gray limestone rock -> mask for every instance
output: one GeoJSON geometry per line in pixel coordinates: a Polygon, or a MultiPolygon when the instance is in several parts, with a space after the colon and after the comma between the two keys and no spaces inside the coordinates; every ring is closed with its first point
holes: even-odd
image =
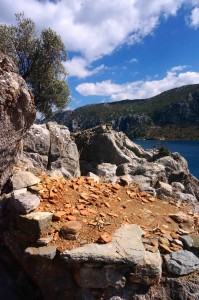
{"type": "Polygon", "coordinates": [[[159,181],[158,184],[156,191],[158,196],[160,197],[162,196],[171,197],[172,195],[172,186],[167,183],[166,183],[159,181]]]}
{"type": "Polygon", "coordinates": [[[135,159],[130,163],[125,163],[121,164],[117,167],[116,174],[117,176],[130,175],[134,175],[136,171],[140,164],[141,159],[135,159]]]}
{"type": "Polygon", "coordinates": [[[151,179],[148,177],[141,175],[136,175],[132,177],[134,182],[138,183],[141,187],[143,185],[147,186],[150,186],[151,182],[151,179]]]}
{"type": "Polygon", "coordinates": [[[193,203],[197,203],[197,201],[196,197],[195,197],[191,194],[185,193],[187,194],[178,191],[176,192],[175,192],[172,194],[176,197],[182,202],[190,204],[193,203]]]}
{"type": "Polygon", "coordinates": [[[138,225],[124,225],[116,231],[113,237],[112,242],[102,245],[94,243],[86,245],[80,248],[78,248],[68,251],[63,252],[62,255],[63,259],[67,261],[75,261],[84,262],[89,261],[93,262],[116,263],[134,263],[138,260],[142,258],[145,250],[141,240],[142,230],[138,225]]]}
{"type": "Polygon", "coordinates": [[[50,148],[49,163],[50,169],[54,170],[56,169],[60,169],[63,174],[67,177],[76,177],[80,176],[79,159],[79,155],[76,144],[71,140],[70,133],[67,127],[63,126],[64,125],[59,125],[55,122],[48,122],[47,127],[50,133],[50,144],[51,144],[50,148]]]}
{"type": "Polygon", "coordinates": [[[5,55],[4,56],[1,52],[0,57],[0,127],[0,154],[1,152],[0,161],[0,191],[4,185],[7,181],[11,175],[13,166],[16,160],[17,154],[20,147],[21,149],[21,140],[24,134],[29,127],[33,124],[36,114],[33,96],[32,95],[25,82],[22,77],[17,74],[17,69],[11,59],[5,55]]]}
{"type": "Polygon", "coordinates": [[[180,250],[164,256],[164,257],[166,265],[168,270],[171,274],[180,275],[185,275],[193,272],[199,269],[199,260],[192,252],[185,250],[180,250]]]}
{"type": "Polygon", "coordinates": [[[139,159],[139,157],[146,157],[148,158],[152,156],[146,151],[128,139],[126,135],[121,132],[117,132],[112,130],[98,130],[98,127],[92,129],[83,131],[85,132],[77,133],[74,135],[77,146],[81,154],[80,156],[80,160],[87,161],[92,161],[98,164],[105,163],[109,163],[118,165],[126,163],[130,163],[134,159],[139,159]]]}
{"type": "Polygon", "coordinates": [[[45,237],[41,238],[36,241],[37,245],[41,246],[45,246],[53,240],[53,235],[52,235],[45,237]]]}
{"type": "Polygon", "coordinates": [[[33,168],[38,168],[42,170],[46,170],[48,167],[48,156],[46,155],[41,155],[37,153],[25,152],[22,154],[24,155],[19,157],[19,161],[22,161],[27,160],[27,165],[28,169],[33,168]]]}
{"type": "Polygon", "coordinates": [[[102,163],[97,166],[96,174],[100,177],[112,177],[116,175],[116,171],[117,167],[115,164],[106,163],[102,163]]]}
{"type": "Polygon", "coordinates": [[[190,236],[193,241],[193,247],[198,248],[199,250],[199,235],[193,234],[190,235],[190,236]]]}
{"type": "Polygon", "coordinates": [[[154,197],[156,197],[156,192],[155,188],[152,187],[146,183],[141,183],[140,186],[140,191],[145,191],[149,194],[150,194],[154,197]]]}
{"type": "Polygon", "coordinates": [[[178,182],[172,182],[171,185],[173,189],[173,191],[183,192],[185,189],[184,185],[182,183],[178,182]]]}
{"type": "Polygon", "coordinates": [[[158,283],[159,281],[162,269],[162,261],[159,252],[153,253],[146,251],[145,251],[144,255],[143,260],[139,262],[135,267],[134,265],[133,272],[132,271],[129,278],[132,283],[139,283],[149,285],[153,285],[158,283]]]}
{"type": "Polygon", "coordinates": [[[43,156],[48,156],[49,151],[50,147],[50,133],[45,124],[33,124],[29,130],[24,137],[24,151],[30,153],[36,153],[43,156]]]}
{"type": "Polygon", "coordinates": [[[11,180],[13,187],[14,190],[16,190],[28,187],[39,183],[41,180],[32,173],[30,172],[25,171],[21,171],[12,176],[11,180]]]}
{"type": "MultiPolygon", "coordinates": [[[[63,252],[60,256],[67,262],[88,263],[93,265],[102,263],[104,269],[107,265],[114,264],[114,268],[116,268],[119,273],[119,278],[124,277],[124,268],[128,266],[132,281],[141,283],[143,282],[149,285],[159,281],[161,274],[161,264],[162,266],[161,258],[159,253],[150,253],[146,251],[141,239],[143,231],[138,225],[124,225],[116,231],[111,242],[106,244],[100,245],[95,243],[86,245],[82,247],[63,252]]],[[[84,269],[82,272],[80,267],[75,274],[82,286],[85,279],[83,274],[90,271],[84,269]]],[[[104,277],[107,271],[101,270],[98,277],[103,277],[102,285],[111,285],[107,278],[104,277]]],[[[100,283],[95,283],[97,288],[100,283]]],[[[92,272],[98,272],[99,268],[92,272]]],[[[90,284],[86,282],[85,284],[90,284]]]]}
{"type": "Polygon", "coordinates": [[[187,235],[184,235],[180,236],[180,239],[183,243],[187,250],[188,249],[189,250],[193,245],[193,238],[192,240],[191,236],[187,235]]]}
{"type": "Polygon", "coordinates": [[[19,230],[25,234],[27,234],[36,240],[42,236],[43,234],[47,233],[51,226],[52,214],[53,213],[45,212],[33,212],[26,215],[16,215],[16,225],[19,230]]]}
{"type": "Polygon", "coordinates": [[[26,254],[31,256],[43,258],[52,260],[56,255],[56,251],[57,251],[56,247],[52,246],[46,246],[42,247],[36,247],[38,248],[33,247],[29,247],[25,249],[25,252],[26,254]]]}
{"type": "Polygon", "coordinates": [[[190,237],[192,240],[192,245],[190,249],[190,251],[192,251],[198,258],[199,256],[199,235],[195,234],[191,234],[190,237]]]}
{"type": "Polygon", "coordinates": [[[27,192],[27,188],[21,188],[23,189],[15,190],[13,192],[14,197],[16,197],[20,195],[25,195],[27,192]]]}
{"type": "Polygon", "coordinates": [[[130,185],[134,180],[133,181],[133,176],[132,176],[128,174],[126,175],[120,176],[118,182],[119,180],[119,183],[123,186],[130,185]]]}
{"type": "Polygon", "coordinates": [[[91,172],[88,172],[87,177],[93,178],[95,182],[99,183],[100,181],[100,177],[95,174],[91,172]]]}
{"type": "Polygon", "coordinates": [[[38,207],[40,203],[40,200],[38,196],[34,194],[28,193],[24,193],[26,194],[19,194],[17,197],[17,195],[13,198],[10,199],[9,202],[11,209],[15,212],[21,214],[27,214],[29,213],[38,207]]]}
{"type": "Polygon", "coordinates": [[[24,138],[24,151],[23,156],[19,157],[19,161],[24,161],[25,158],[30,169],[32,167],[38,168],[44,170],[55,171],[59,171],[63,177],[76,177],[80,176],[79,158],[79,154],[76,145],[70,136],[70,132],[66,126],[57,124],[56,122],[49,122],[46,124],[34,124],[27,133],[24,138]]]}
{"type": "Polygon", "coordinates": [[[167,175],[168,176],[174,172],[177,173],[184,172],[188,172],[187,162],[186,162],[184,158],[183,158],[179,155],[175,153],[173,157],[169,156],[166,156],[161,158],[156,161],[157,163],[165,166],[165,168],[167,175]]]}
{"type": "MultiPolygon", "coordinates": [[[[123,164],[119,166],[118,167],[116,173],[119,176],[129,174],[133,176],[143,176],[143,178],[141,177],[139,181],[146,181],[146,180],[149,182],[154,186],[157,182],[159,179],[160,181],[164,179],[166,180],[165,172],[165,168],[163,165],[155,163],[156,162],[147,162],[146,159],[135,159],[130,163],[123,164]]],[[[139,179],[139,177],[136,178],[139,179]]]]}
{"type": "Polygon", "coordinates": [[[123,272],[115,266],[111,265],[104,268],[95,267],[95,265],[90,265],[92,266],[84,266],[80,268],[81,269],[76,272],[75,273],[75,278],[78,285],[79,286],[84,289],[97,288],[105,288],[109,286],[112,286],[118,289],[125,287],[126,282],[125,274],[124,270],[123,272]]]}

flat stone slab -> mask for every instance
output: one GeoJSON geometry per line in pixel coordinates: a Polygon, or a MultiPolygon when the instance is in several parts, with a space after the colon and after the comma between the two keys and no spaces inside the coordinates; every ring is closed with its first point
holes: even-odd
{"type": "Polygon", "coordinates": [[[90,262],[118,263],[129,263],[134,264],[138,261],[144,257],[145,248],[141,240],[141,237],[143,232],[141,228],[137,225],[124,225],[116,231],[111,242],[103,245],[95,243],[89,244],[82,247],[63,252],[61,256],[65,261],[90,262]]]}
{"type": "Polygon", "coordinates": [[[11,180],[13,185],[13,189],[16,190],[17,190],[31,186],[39,183],[41,180],[32,173],[30,172],[25,171],[21,171],[12,176],[11,180]]]}
{"type": "Polygon", "coordinates": [[[127,224],[122,226],[114,233],[112,242],[105,244],[98,244],[94,243],[86,245],[82,247],[66,251],[61,254],[62,259],[68,262],[78,263],[82,263],[80,267],[76,269],[75,278],[78,285],[83,288],[103,288],[111,285],[120,288],[124,287],[129,278],[132,283],[145,283],[148,285],[154,284],[159,282],[161,276],[162,266],[162,260],[159,252],[153,253],[146,251],[141,239],[143,232],[139,226],[134,224],[127,224]]]}
{"type": "Polygon", "coordinates": [[[164,256],[166,265],[168,270],[171,274],[180,275],[185,275],[193,272],[199,269],[199,260],[192,252],[185,250],[180,250],[178,251],[171,253],[173,254],[168,254],[164,256]]]}

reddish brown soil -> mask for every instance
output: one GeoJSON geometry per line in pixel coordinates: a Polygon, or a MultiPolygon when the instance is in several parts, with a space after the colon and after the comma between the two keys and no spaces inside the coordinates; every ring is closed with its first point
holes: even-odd
{"type": "MultiPolygon", "coordinates": [[[[97,183],[91,178],[82,177],[68,180],[62,178],[52,179],[45,174],[40,175],[42,182],[32,189],[38,190],[42,200],[40,205],[36,211],[49,211],[53,213],[53,223],[51,231],[48,235],[53,235],[53,240],[50,244],[54,245],[61,251],[78,247],[84,244],[98,241],[101,235],[106,232],[112,236],[116,230],[123,224],[138,224],[144,229],[144,237],[153,240],[166,233],[178,233],[179,226],[183,227],[172,220],[168,215],[177,213],[180,211],[184,212],[193,217],[193,220],[198,220],[198,215],[193,215],[189,210],[187,206],[183,206],[177,207],[174,200],[170,203],[159,200],[144,192],[139,192],[137,185],[125,186],[121,186],[117,184],[103,183],[97,183]],[[61,238],[60,229],[70,220],[76,220],[82,222],[82,229],[77,240],[68,240],[61,238]]],[[[195,228],[195,232],[199,229],[195,228]]]]}

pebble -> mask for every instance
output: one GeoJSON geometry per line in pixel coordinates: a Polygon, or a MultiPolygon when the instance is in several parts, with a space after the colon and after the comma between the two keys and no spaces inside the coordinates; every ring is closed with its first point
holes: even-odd
{"type": "Polygon", "coordinates": [[[75,221],[68,221],[62,228],[63,231],[64,229],[64,232],[74,234],[78,233],[82,228],[82,226],[81,222],[75,221]]]}

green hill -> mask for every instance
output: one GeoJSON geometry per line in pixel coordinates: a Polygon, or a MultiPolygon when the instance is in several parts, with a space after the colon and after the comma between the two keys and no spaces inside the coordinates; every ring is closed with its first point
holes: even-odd
{"type": "Polygon", "coordinates": [[[53,119],[60,123],[65,124],[71,131],[75,131],[90,128],[100,124],[108,123],[112,124],[113,128],[116,130],[125,132],[130,138],[163,138],[195,139],[199,139],[199,84],[189,85],[167,91],[149,99],[139,100],[125,100],[114,102],[88,105],[81,107],[69,112],[57,113],[53,119]]]}

